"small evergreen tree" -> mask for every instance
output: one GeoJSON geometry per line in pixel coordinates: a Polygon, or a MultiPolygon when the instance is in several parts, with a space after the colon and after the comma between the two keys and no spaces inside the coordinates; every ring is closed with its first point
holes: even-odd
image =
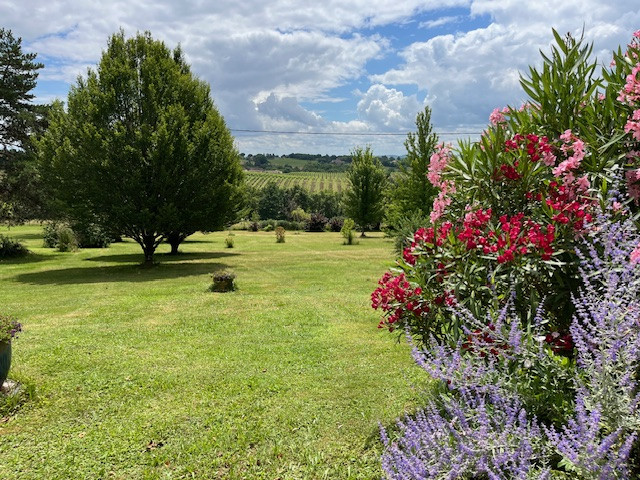
{"type": "Polygon", "coordinates": [[[416,118],[416,133],[409,133],[404,145],[407,151],[407,157],[399,162],[399,172],[394,178],[393,185],[389,192],[390,204],[385,216],[386,223],[390,225],[395,230],[403,218],[410,218],[418,216],[422,218],[428,218],[437,189],[430,183],[427,177],[431,157],[438,142],[438,136],[433,131],[431,121],[431,109],[427,105],[423,112],[419,112],[416,118]]]}
{"type": "Polygon", "coordinates": [[[387,184],[387,174],[378,159],[374,157],[370,147],[362,148],[357,146],[352,153],[352,162],[347,174],[349,186],[344,198],[344,208],[346,215],[355,220],[362,230],[361,236],[365,236],[364,230],[369,226],[379,224],[383,217],[384,191],[387,184]]]}

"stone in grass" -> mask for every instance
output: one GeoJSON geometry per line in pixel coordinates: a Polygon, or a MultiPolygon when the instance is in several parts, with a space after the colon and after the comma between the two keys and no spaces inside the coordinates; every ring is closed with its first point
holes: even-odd
{"type": "Polygon", "coordinates": [[[16,396],[20,393],[22,388],[20,383],[13,380],[7,379],[0,387],[0,395],[3,395],[7,397],[11,397],[16,396]]]}
{"type": "Polygon", "coordinates": [[[213,274],[213,283],[211,286],[211,291],[216,292],[227,292],[235,290],[236,286],[235,282],[236,274],[229,270],[223,270],[213,274]]]}

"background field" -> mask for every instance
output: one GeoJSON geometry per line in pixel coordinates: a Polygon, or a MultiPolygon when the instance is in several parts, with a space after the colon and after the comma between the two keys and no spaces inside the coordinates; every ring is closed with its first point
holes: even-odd
{"type": "Polygon", "coordinates": [[[323,191],[341,192],[347,189],[348,185],[346,173],[304,172],[278,173],[269,172],[245,171],[247,184],[252,187],[260,189],[265,187],[270,182],[275,182],[280,188],[290,188],[295,185],[299,185],[313,193],[323,191]]]}
{"type": "Polygon", "coordinates": [[[0,422],[0,476],[4,479],[114,478],[118,479],[239,478],[254,479],[380,479],[377,421],[389,424],[398,416],[418,405],[429,382],[411,360],[407,347],[376,327],[379,316],[369,308],[369,295],[383,271],[392,264],[391,243],[373,234],[356,246],[342,246],[339,234],[287,234],[285,244],[276,244],[274,233],[236,232],[234,249],[223,249],[226,232],[194,236],[182,247],[184,254],[171,258],[163,244],[157,259],[161,264],[148,270],[138,266],[142,259],[139,247],[130,241],[109,248],[66,253],[41,248],[40,226],[12,227],[10,235],[23,239],[35,253],[25,260],[0,261],[0,303],[3,312],[17,316],[24,324],[24,333],[14,343],[14,364],[10,376],[36,392],[36,397],[0,422]],[[226,266],[238,273],[239,291],[225,294],[208,293],[211,272],[226,266]]]}

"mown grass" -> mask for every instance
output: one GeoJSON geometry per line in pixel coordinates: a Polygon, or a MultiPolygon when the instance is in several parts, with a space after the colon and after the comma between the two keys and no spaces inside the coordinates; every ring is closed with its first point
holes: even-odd
{"type": "Polygon", "coordinates": [[[0,424],[0,475],[3,479],[60,478],[171,479],[184,478],[277,479],[380,479],[377,423],[390,424],[398,416],[419,404],[429,381],[412,363],[407,347],[376,327],[378,315],[369,308],[369,295],[383,271],[392,264],[391,243],[379,237],[363,239],[358,246],[343,246],[339,234],[287,233],[285,244],[277,244],[273,233],[236,232],[234,249],[224,249],[225,232],[193,235],[176,258],[166,255],[168,248],[161,246],[154,269],[140,268],[141,249],[133,242],[114,244],[111,248],[64,253],[42,248],[40,226],[12,227],[10,235],[23,240],[33,253],[25,259],[0,261],[0,309],[21,319],[25,331],[14,343],[14,360],[10,377],[23,383],[33,398],[6,413],[0,424]],[[231,267],[238,275],[236,292],[220,294],[208,292],[213,270],[231,267]]]}

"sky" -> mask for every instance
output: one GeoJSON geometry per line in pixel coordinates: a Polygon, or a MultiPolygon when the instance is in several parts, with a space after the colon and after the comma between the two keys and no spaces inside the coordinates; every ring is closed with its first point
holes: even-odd
{"type": "Polygon", "coordinates": [[[541,63],[540,50],[548,52],[553,42],[552,28],[593,42],[595,57],[605,66],[611,61],[611,51],[627,44],[635,30],[640,29],[640,0],[289,0],[93,0],[73,1],[51,0],[0,0],[0,25],[22,38],[24,51],[36,52],[43,65],[35,92],[38,102],[65,100],[70,86],[97,64],[111,34],[122,28],[128,37],[146,30],[172,48],[180,45],[196,76],[210,83],[213,100],[234,135],[239,151],[246,153],[300,153],[347,154],[356,146],[370,145],[377,155],[404,155],[406,133],[415,129],[415,117],[428,105],[432,110],[433,127],[445,143],[479,135],[494,107],[519,106],[527,99],[519,84],[519,76],[541,63]],[[302,132],[297,134],[256,133],[243,131],[302,132]]]}

